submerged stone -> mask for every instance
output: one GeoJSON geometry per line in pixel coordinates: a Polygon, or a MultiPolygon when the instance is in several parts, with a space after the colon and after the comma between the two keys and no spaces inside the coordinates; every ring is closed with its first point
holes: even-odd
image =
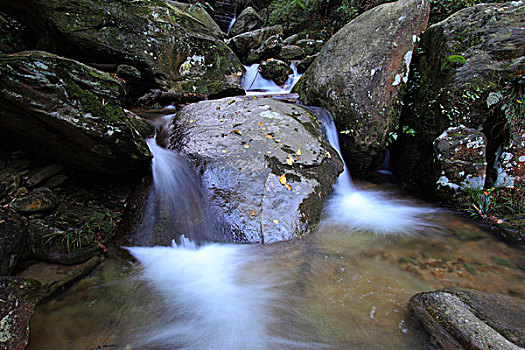
{"type": "Polygon", "coordinates": [[[318,122],[312,114],[301,107],[268,98],[257,99],[239,98],[205,101],[190,105],[181,110],[174,119],[174,131],[169,145],[188,155],[197,162],[202,172],[202,182],[226,230],[234,235],[231,240],[240,242],[265,243],[291,239],[305,234],[318,224],[324,200],[342,169],[342,162],[323,135],[318,122]]]}

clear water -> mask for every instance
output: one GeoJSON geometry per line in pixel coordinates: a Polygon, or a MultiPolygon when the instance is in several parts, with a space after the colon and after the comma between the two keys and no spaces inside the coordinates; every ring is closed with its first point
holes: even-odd
{"type": "MultiPolygon", "coordinates": [[[[474,226],[463,218],[447,212],[429,209],[427,204],[404,198],[393,189],[351,182],[350,178],[341,178],[335,187],[317,230],[304,239],[267,245],[195,244],[187,237],[179,237],[177,246],[127,248],[137,262],[114,258],[107,260],[101,269],[56,298],[38,307],[31,322],[30,349],[309,349],[427,349],[428,345],[424,333],[407,312],[406,305],[411,295],[421,291],[456,286],[525,297],[525,256],[522,249],[514,248],[496,240],[488,233],[474,226]]],[[[193,174],[178,167],[185,162],[150,141],[150,147],[157,160],[152,167],[158,192],[171,196],[182,191],[193,174]]],[[[198,203],[189,201],[189,211],[202,212],[198,203]]],[[[174,202],[186,200],[174,195],[174,202]]]]}

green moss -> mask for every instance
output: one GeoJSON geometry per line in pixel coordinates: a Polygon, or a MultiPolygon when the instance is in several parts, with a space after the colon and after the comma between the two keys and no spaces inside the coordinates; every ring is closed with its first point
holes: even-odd
{"type": "Polygon", "coordinates": [[[95,116],[101,117],[110,122],[115,122],[125,120],[126,117],[124,112],[121,107],[108,103],[103,103],[92,93],[81,88],[71,79],[66,79],[66,90],[70,98],[75,99],[81,103],[83,110],[95,116]]]}
{"type": "Polygon", "coordinates": [[[441,66],[441,70],[444,71],[448,70],[452,68],[459,67],[465,64],[467,60],[466,59],[466,58],[461,55],[450,55],[443,60],[441,66]]]}

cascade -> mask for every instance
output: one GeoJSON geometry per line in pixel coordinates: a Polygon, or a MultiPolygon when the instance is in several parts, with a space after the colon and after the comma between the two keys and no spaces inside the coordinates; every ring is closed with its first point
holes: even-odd
{"type": "MultiPolygon", "coordinates": [[[[371,191],[364,191],[357,189],[353,184],[347,166],[344,162],[344,170],[334,185],[334,195],[328,202],[327,209],[329,213],[329,220],[335,223],[344,225],[353,230],[370,231],[376,234],[408,234],[421,232],[430,225],[427,220],[422,220],[422,217],[435,211],[434,209],[410,206],[407,201],[389,198],[383,193],[371,191]]],[[[317,116],[325,128],[328,140],[334,149],[338,152],[342,160],[342,155],[339,143],[337,130],[334,122],[329,112],[321,107],[305,107],[317,116]]]]}
{"type": "Polygon", "coordinates": [[[258,72],[259,64],[253,64],[249,66],[245,66],[246,72],[243,77],[243,87],[246,91],[246,95],[259,95],[270,94],[274,95],[279,94],[288,94],[292,89],[302,75],[297,72],[296,66],[293,62],[290,66],[294,72],[289,75],[287,80],[283,86],[279,86],[271,80],[266,79],[258,72]]]}

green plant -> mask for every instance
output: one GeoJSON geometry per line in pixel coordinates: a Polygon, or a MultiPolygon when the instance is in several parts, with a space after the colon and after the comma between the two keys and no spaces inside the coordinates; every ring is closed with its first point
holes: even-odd
{"type": "Polygon", "coordinates": [[[507,188],[471,189],[468,188],[463,191],[463,195],[459,200],[464,210],[474,217],[485,219],[491,222],[500,224],[506,221],[506,219],[525,212],[525,185],[519,185],[514,188],[507,188]]]}
{"type": "Polygon", "coordinates": [[[525,70],[517,73],[510,83],[507,84],[501,91],[489,93],[486,102],[489,109],[499,106],[505,117],[505,125],[512,137],[513,136],[525,132],[525,70]]]}
{"type": "Polygon", "coordinates": [[[49,243],[54,240],[59,240],[63,244],[69,255],[70,255],[72,250],[80,250],[82,247],[82,236],[78,230],[54,230],[42,237],[46,239],[45,244],[49,243]]]}

